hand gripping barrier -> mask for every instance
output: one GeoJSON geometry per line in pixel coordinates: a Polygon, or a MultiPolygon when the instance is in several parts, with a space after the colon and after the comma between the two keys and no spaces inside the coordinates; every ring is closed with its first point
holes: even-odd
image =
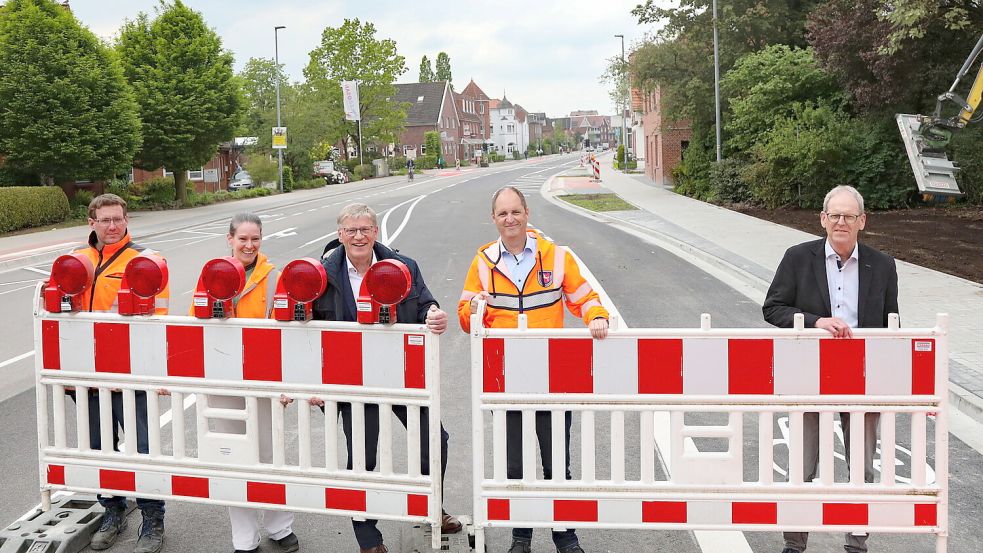
{"type": "Polygon", "coordinates": [[[263,319],[202,319],[174,316],[127,317],[108,313],[48,313],[38,301],[35,312],[37,411],[42,503],[48,509],[52,490],[61,490],[328,514],[363,519],[385,519],[430,524],[435,548],[439,545],[441,516],[439,364],[438,338],[421,325],[363,325],[341,322],[281,322],[263,319]],[[98,426],[101,448],[90,448],[89,420],[111,421],[116,410],[127,435],[118,452],[113,449],[114,429],[104,422],[98,426]],[[350,409],[352,424],[352,468],[346,468],[344,434],[338,431],[338,414],[350,409]],[[429,475],[421,468],[421,416],[428,425],[429,475]],[[378,404],[378,465],[372,468],[376,448],[365,423],[374,414],[378,404]],[[291,418],[279,400],[282,393],[295,399],[296,416],[291,418]],[[393,431],[391,412],[406,422],[405,438],[393,431]],[[324,401],[325,413],[323,417],[306,403],[314,396],[324,401]],[[197,404],[190,425],[184,410],[193,402],[197,404]],[[171,410],[161,415],[168,393],[171,410]],[[65,391],[78,398],[73,409],[65,391]]]}
{"type": "Polygon", "coordinates": [[[937,552],[945,552],[948,523],[947,315],[939,315],[935,329],[900,329],[894,314],[889,329],[855,329],[853,339],[834,339],[819,329],[802,330],[801,314],[796,329],[711,329],[707,314],[700,329],[612,330],[605,340],[593,341],[586,329],[526,329],[521,316],[518,329],[482,329],[483,304],[471,322],[474,469],[474,519],[477,551],[483,551],[484,529],[491,527],[874,532],[933,533],[937,552]],[[865,413],[880,413],[880,449],[865,472],[865,413]],[[849,433],[845,457],[835,445],[834,413],[850,414],[845,430],[849,433]],[[540,450],[550,454],[548,477],[538,478],[536,458],[537,430],[540,450]],[[803,463],[810,450],[818,461],[818,479],[809,478],[803,463]],[[564,448],[565,417],[575,414],[569,452],[564,448]],[[521,431],[521,452],[511,450],[509,434],[521,431]],[[782,462],[789,468],[787,481],[776,481],[774,472],[782,462]],[[896,450],[910,454],[910,475],[900,463],[896,450]],[[789,424],[788,440],[776,440],[775,428],[789,424]],[[564,455],[570,457],[574,479],[565,479],[564,455]],[[811,418],[812,428],[813,441],[804,439],[811,418]]]}

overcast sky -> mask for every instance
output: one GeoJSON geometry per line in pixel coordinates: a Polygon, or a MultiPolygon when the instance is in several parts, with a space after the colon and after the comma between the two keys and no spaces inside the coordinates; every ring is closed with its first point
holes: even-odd
{"type": "MultiPolygon", "coordinates": [[[[598,82],[609,57],[621,55],[620,40],[612,35],[624,33],[626,52],[653,30],[650,25],[640,26],[629,11],[642,0],[550,0],[446,1],[332,0],[316,2],[299,0],[184,0],[186,4],[202,14],[207,24],[221,36],[223,46],[234,53],[237,71],[250,57],[274,57],[273,26],[287,26],[279,34],[279,56],[292,80],[302,80],[310,51],[318,45],[324,27],[339,27],[345,18],[356,18],[376,24],[377,37],[394,40],[409,69],[397,82],[416,82],[421,56],[426,55],[432,60],[443,50],[450,56],[455,87],[460,91],[472,77],[490,97],[501,98],[503,92],[528,110],[558,117],[577,109],[594,109],[605,115],[617,112],[607,95],[607,86],[598,82]]],[[[70,0],[74,15],[100,37],[112,40],[124,20],[134,18],[141,10],[153,15],[157,0],[70,0]]]]}

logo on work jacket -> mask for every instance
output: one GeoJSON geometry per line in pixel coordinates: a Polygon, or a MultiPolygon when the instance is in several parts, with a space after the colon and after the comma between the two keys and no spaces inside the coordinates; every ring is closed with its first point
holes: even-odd
{"type": "Polygon", "coordinates": [[[553,272],[551,271],[542,270],[538,272],[538,283],[543,287],[550,287],[553,283],[553,272]]]}

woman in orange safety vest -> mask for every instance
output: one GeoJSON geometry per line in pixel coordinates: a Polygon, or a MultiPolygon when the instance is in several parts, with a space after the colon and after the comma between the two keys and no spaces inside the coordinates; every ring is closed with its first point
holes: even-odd
{"type": "MultiPolygon", "coordinates": [[[[260,250],[262,239],[262,220],[253,213],[242,213],[234,216],[229,226],[228,243],[233,255],[246,268],[246,282],[243,290],[233,301],[233,316],[243,318],[266,318],[270,315],[279,272],[276,268],[260,250]]],[[[298,540],[292,529],[294,514],[290,512],[236,507],[228,507],[235,553],[250,553],[259,551],[261,526],[265,527],[271,540],[277,543],[281,552],[290,552],[299,550],[298,540]]],[[[260,462],[268,463],[272,461],[272,426],[271,401],[262,398],[258,403],[259,409],[260,462]]],[[[208,396],[208,406],[243,410],[246,404],[242,397],[228,396],[208,396]]],[[[215,431],[245,434],[245,421],[216,419],[215,431]]]]}

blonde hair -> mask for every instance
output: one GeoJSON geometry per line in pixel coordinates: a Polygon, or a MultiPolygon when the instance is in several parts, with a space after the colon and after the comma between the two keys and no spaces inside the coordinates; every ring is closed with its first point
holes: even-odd
{"type": "Polygon", "coordinates": [[[366,204],[362,203],[353,203],[345,206],[341,209],[337,218],[337,224],[341,225],[343,221],[350,218],[355,219],[363,217],[367,217],[371,219],[373,226],[378,226],[376,212],[366,204]]]}

